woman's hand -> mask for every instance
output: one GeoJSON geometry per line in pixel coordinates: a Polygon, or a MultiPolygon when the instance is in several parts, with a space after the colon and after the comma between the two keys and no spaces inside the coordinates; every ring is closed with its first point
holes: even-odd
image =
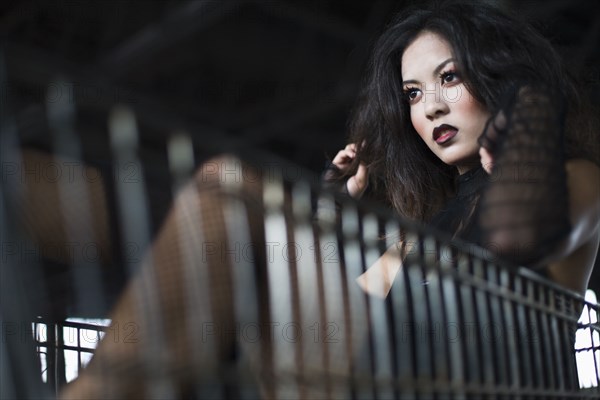
{"type": "Polygon", "coordinates": [[[486,148],[482,147],[479,149],[480,161],[484,170],[489,174],[491,174],[494,164],[493,156],[492,155],[486,148]]]}
{"type": "MultiPolygon", "coordinates": [[[[368,175],[366,166],[362,163],[360,163],[355,175],[351,176],[346,183],[346,188],[350,196],[356,199],[360,198],[366,189],[368,182],[368,175]]],[[[356,156],[356,144],[351,143],[337,153],[332,162],[335,166],[343,172],[347,171],[356,156]]]]}
{"type": "Polygon", "coordinates": [[[505,113],[501,110],[493,117],[488,122],[483,134],[479,139],[479,142],[481,146],[479,152],[481,165],[487,173],[491,174],[494,164],[493,150],[497,145],[500,133],[506,129],[507,121],[505,113]]]}

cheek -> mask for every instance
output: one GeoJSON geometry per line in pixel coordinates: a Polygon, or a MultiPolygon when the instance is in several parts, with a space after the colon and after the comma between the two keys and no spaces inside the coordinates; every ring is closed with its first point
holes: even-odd
{"type": "Polygon", "coordinates": [[[465,91],[465,92],[460,94],[462,95],[454,101],[454,108],[462,114],[466,116],[472,115],[477,109],[477,104],[475,100],[469,93],[465,91]]]}
{"type": "Polygon", "coordinates": [[[484,109],[482,105],[477,102],[472,96],[468,95],[463,98],[459,101],[455,103],[455,110],[458,111],[469,124],[473,134],[478,135],[482,133],[486,122],[489,117],[489,113],[484,109]]]}
{"type": "Polygon", "coordinates": [[[470,95],[462,83],[461,85],[452,86],[444,89],[442,95],[445,101],[451,104],[460,102],[470,96],[470,95]]]}

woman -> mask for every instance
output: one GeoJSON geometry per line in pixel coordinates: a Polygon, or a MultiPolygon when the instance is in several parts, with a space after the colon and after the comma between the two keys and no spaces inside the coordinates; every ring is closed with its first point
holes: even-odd
{"type": "MultiPolygon", "coordinates": [[[[376,44],[369,75],[351,125],[350,144],[334,157],[328,180],[345,182],[349,196],[360,198],[368,186],[402,216],[427,222],[460,238],[486,247],[505,259],[536,268],[556,282],[581,293],[585,290],[598,251],[600,207],[600,160],[595,143],[589,139],[592,131],[589,117],[583,111],[583,102],[551,45],[528,25],[491,7],[452,2],[446,2],[428,9],[410,10],[393,21],[376,44]]],[[[369,274],[381,275],[380,265],[369,274]]]]}
{"type": "MultiPolygon", "coordinates": [[[[551,279],[581,292],[585,288],[598,246],[599,192],[591,182],[600,181],[600,168],[585,157],[597,162],[596,155],[586,153],[579,136],[577,102],[573,86],[562,79],[563,69],[547,42],[528,27],[488,7],[448,4],[428,10],[412,10],[394,21],[375,46],[371,71],[352,123],[351,143],[332,160],[350,195],[359,198],[370,185],[371,195],[383,194],[400,215],[430,223],[464,239],[486,245],[514,262],[543,267],[551,279]],[[563,103],[555,99],[569,100],[567,154],[562,154],[563,103]],[[479,167],[483,159],[487,172],[479,167]]],[[[63,398],[144,397],[145,392],[171,397],[203,378],[208,381],[206,397],[236,397],[244,382],[228,372],[246,361],[259,371],[260,394],[266,398],[348,398],[331,392],[330,383],[346,387],[358,382],[347,381],[348,374],[364,367],[369,374],[372,364],[357,362],[366,330],[373,328],[355,308],[346,314],[328,304],[327,321],[334,321],[342,334],[330,343],[306,341],[298,351],[294,341],[282,343],[277,334],[265,341],[242,340],[234,334],[219,335],[212,329],[204,342],[206,322],[211,329],[238,322],[234,274],[249,270],[248,265],[236,269],[234,259],[218,252],[202,253],[202,243],[227,244],[231,228],[224,205],[230,200],[218,179],[207,183],[200,169],[195,184],[182,191],[152,249],[151,256],[112,315],[113,327],[133,320],[139,328],[135,343],[104,339],[88,369],[62,394],[63,398]],[[146,305],[141,299],[158,302],[160,316],[143,312],[146,305]],[[302,375],[302,370],[319,373],[299,383],[284,371],[302,375]],[[345,324],[362,325],[352,336],[345,334],[345,324]],[[146,287],[156,278],[158,292],[146,287]],[[211,379],[225,383],[213,389],[211,379]],[[276,360],[274,354],[291,356],[276,360]],[[165,352],[155,351],[157,342],[165,352]],[[300,388],[285,392],[297,383],[300,388]],[[152,325],[160,319],[165,325],[152,325]],[[287,353],[277,349],[296,349],[287,353]]],[[[296,318],[301,307],[322,307],[314,278],[299,263],[292,272],[314,292],[314,299],[288,293],[290,282],[275,285],[269,279],[268,253],[252,257],[260,306],[258,321],[271,322],[275,308],[293,305],[289,318],[296,318]]],[[[287,235],[280,219],[249,213],[250,237],[255,244],[269,242],[265,232],[276,226],[279,237],[287,235]]],[[[333,284],[322,291],[332,299],[364,301],[364,296],[352,287],[337,293],[333,284]]],[[[246,189],[251,203],[259,205],[262,189],[253,183],[246,189]]],[[[374,268],[394,268],[385,255],[374,268]]],[[[269,188],[270,199],[287,197],[269,188]]],[[[321,268],[331,274],[337,268],[321,268]]],[[[263,245],[252,248],[264,253],[263,245]]]]}

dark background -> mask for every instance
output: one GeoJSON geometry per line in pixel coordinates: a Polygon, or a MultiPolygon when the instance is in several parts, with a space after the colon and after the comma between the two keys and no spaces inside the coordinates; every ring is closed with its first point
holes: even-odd
{"type": "MultiPolygon", "coordinates": [[[[135,110],[140,128],[142,157],[158,177],[166,164],[166,141],[174,131],[185,128],[192,136],[199,161],[210,154],[229,148],[262,149],[318,173],[326,160],[345,144],[347,119],[355,101],[373,40],[397,11],[414,2],[385,0],[309,1],[299,0],[259,1],[110,0],[88,1],[26,1],[0,3],[0,43],[8,74],[8,84],[3,84],[0,95],[16,115],[22,143],[50,147],[45,104],[65,95],[76,105],[78,134],[83,141],[85,159],[93,163],[108,159],[110,152],[107,130],[108,112],[115,103],[123,103],[135,110]]],[[[600,105],[600,2],[593,0],[547,0],[543,1],[489,0],[528,19],[557,46],[572,70],[586,82],[594,103],[600,105]]],[[[168,205],[170,193],[158,184],[150,185],[158,221],[168,205]]]]}
{"type": "MultiPolygon", "coordinates": [[[[11,85],[9,92],[23,123],[22,134],[32,138],[41,130],[43,118],[43,101],[54,97],[61,87],[63,94],[71,93],[80,110],[81,136],[90,142],[105,134],[102,112],[115,101],[132,105],[142,122],[143,151],[163,152],[165,138],[175,129],[186,126],[196,140],[209,149],[217,139],[267,149],[315,171],[321,170],[326,154],[332,155],[345,143],[347,118],[355,100],[373,40],[395,13],[412,2],[386,0],[364,1],[307,1],[303,0],[255,1],[111,0],[85,1],[26,1],[0,3],[0,37],[5,49],[11,85]],[[46,85],[55,82],[54,92],[45,93],[46,85]],[[56,83],[60,75],[73,86],[56,83]]],[[[564,55],[572,69],[594,86],[595,102],[600,100],[600,2],[593,0],[557,0],[535,1],[499,0],[494,2],[527,18],[543,32],[564,55]]]]}

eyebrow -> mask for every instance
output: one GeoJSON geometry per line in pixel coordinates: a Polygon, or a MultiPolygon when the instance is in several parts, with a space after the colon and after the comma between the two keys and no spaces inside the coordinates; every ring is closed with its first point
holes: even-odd
{"type": "MultiPolygon", "coordinates": [[[[456,61],[454,60],[456,59],[452,57],[447,59],[442,62],[434,69],[432,74],[433,76],[437,76],[440,72],[448,63],[456,61]]],[[[403,86],[407,84],[416,84],[420,83],[416,80],[407,80],[402,82],[403,86]]]]}

